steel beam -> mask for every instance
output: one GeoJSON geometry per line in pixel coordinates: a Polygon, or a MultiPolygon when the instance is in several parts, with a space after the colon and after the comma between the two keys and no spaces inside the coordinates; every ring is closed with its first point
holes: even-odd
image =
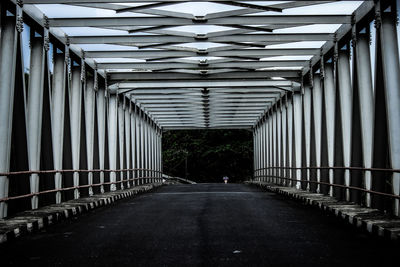
{"type": "Polygon", "coordinates": [[[255,25],[282,24],[294,24],[298,25],[317,24],[351,24],[351,15],[286,15],[282,16],[278,15],[270,15],[266,16],[258,15],[253,16],[232,17],[211,19],[205,22],[182,18],[137,17],[119,17],[117,21],[114,17],[91,18],[89,17],[80,17],[79,20],[72,18],[53,18],[49,19],[50,27],[100,27],[123,26],[150,26],[167,25],[171,26],[190,25],[255,25]]]}

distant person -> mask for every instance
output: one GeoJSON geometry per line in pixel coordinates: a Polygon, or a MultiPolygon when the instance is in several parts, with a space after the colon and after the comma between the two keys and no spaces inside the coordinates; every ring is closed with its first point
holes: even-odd
{"type": "Polygon", "coordinates": [[[224,176],[223,179],[224,183],[227,184],[228,183],[229,177],[228,176],[224,176]]]}

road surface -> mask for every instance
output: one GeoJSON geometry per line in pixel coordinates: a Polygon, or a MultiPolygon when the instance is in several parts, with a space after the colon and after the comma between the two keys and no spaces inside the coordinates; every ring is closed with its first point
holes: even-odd
{"type": "Polygon", "coordinates": [[[392,243],[371,237],[316,209],[271,193],[264,192],[257,188],[239,184],[198,184],[196,185],[177,185],[165,186],[154,191],[131,199],[120,201],[110,206],[95,210],[74,220],[51,226],[39,233],[23,237],[0,247],[1,266],[192,266],[378,266],[397,266],[399,247],[392,243]]]}

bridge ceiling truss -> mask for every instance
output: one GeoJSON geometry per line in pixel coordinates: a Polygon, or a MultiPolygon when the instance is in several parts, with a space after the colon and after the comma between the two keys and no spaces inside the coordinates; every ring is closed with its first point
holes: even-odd
{"type": "Polygon", "coordinates": [[[14,1],[24,21],[39,32],[47,33],[53,46],[62,52],[69,50],[73,65],[87,67],[96,77],[96,82],[103,79],[107,95],[117,94],[121,104],[130,101],[162,129],[197,128],[251,128],[280,100],[302,90],[302,85],[311,65],[315,65],[322,55],[331,53],[335,43],[351,31],[351,25],[357,23],[373,9],[374,3],[370,1],[206,1],[191,2],[172,0],[165,1],[129,0],[104,1],[86,0],[32,0],[14,1]]]}

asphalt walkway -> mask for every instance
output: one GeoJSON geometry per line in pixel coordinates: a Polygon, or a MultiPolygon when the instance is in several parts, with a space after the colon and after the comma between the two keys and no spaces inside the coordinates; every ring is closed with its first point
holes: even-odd
{"type": "Polygon", "coordinates": [[[165,186],[154,191],[95,210],[76,219],[52,226],[39,233],[23,237],[0,246],[0,254],[1,266],[185,266],[397,266],[399,247],[393,243],[375,238],[357,230],[334,217],[330,217],[312,208],[274,194],[261,191],[257,188],[238,184],[197,184],[195,185],[177,185],[165,186]]]}

